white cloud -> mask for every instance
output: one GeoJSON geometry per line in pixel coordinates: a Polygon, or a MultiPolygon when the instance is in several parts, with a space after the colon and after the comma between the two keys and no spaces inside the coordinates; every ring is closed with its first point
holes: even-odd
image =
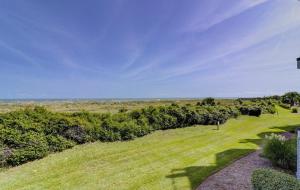
{"type": "MultiPolygon", "coordinates": [[[[226,6],[229,8],[222,10],[218,10],[220,2],[215,1],[211,1],[208,7],[202,8],[199,16],[199,9],[195,10],[195,14],[191,14],[191,18],[187,19],[188,22],[184,25],[180,27],[183,30],[180,32],[191,32],[196,33],[202,30],[206,30],[227,20],[236,16],[241,13],[246,11],[249,9],[266,2],[266,0],[243,0],[239,1],[229,2],[230,6],[226,6]]],[[[127,69],[134,65],[136,66],[125,73],[125,77],[135,77],[142,78],[147,76],[147,71],[155,70],[155,68],[165,64],[173,60],[181,55],[185,57],[184,53],[189,53],[196,50],[187,51],[186,43],[191,39],[179,39],[175,46],[170,49],[164,50],[162,54],[158,54],[152,55],[152,57],[146,60],[141,59],[144,53],[146,45],[140,46],[136,46],[136,48],[130,55],[128,61],[123,68],[127,69]],[[137,61],[139,61],[141,65],[136,65],[137,61]]],[[[217,47],[222,50],[216,54],[216,52],[212,52],[213,56],[207,55],[205,60],[198,59],[194,57],[186,59],[184,65],[175,66],[176,60],[173,65],[170,65],[168,69],[162,72],[163,76],[159,79],[155,79],[158,80],[167,79],[167,78],[189,73],[194,71],[195,69],[206,68],[208,67],[207,63],[223,57],[234,52],[241,47],[230,48],[224,47],[226,48],[217,47]]],[[[148,41],[152,38],[148,38],[148,39],[144,41],[148,41]]],[[[200,54],[197,51],[196,54],[200,54]]],[[[200,43],[196,41],[195,43],[200,43]]]]}
{"type": "MultiPolygon", "coordinates": [[[[263,3],[269,1],[267,0],[241,0],[237,1],[223,1],[223,5],[228,4],[227,8],[225,9],[219,9],[221,3],[222,6],[222,1],[210,1],[203,10],[199,11],[195,11],[194,14],[191,14],[191,17],[184,27],[182,27],[182,32],[198,32],[209,29],[210,28],[240,14],[250,9],[263,3]]],[[[200,8],[201,4],[199,4],[200,8]]]]}
{"type": "Polygon", "coordinates": [[[25,63],[28,63],[34,66],[40,66],[40,65],[37,60],[34,59],[34,58],[30,56],[20,49],[14,47],[9,45],[9,44],[2,41],[0,41],[0,46],[6,49],[15,55],[16,55],[25,61],[25,63]]]}
{"type": "MultiPolygon", "coordinates": [[[[210,54],[206,54],[205,56],[201,55],[201,50],[193,57],[186,63],[169,68],[162,78],[165,79],[182,75],[185,75],[194,72],[214,67],[217,68],[216,61],[220,61],[228,56],[241,52],[244,54],[246,54],[245,50],[251,47],[264,42],[272,38],[277,37],[279,42],[276,46],[272,48],[272,51],[277,51],[280,44],[281,39],[285,38],[285,34],[289,31],[294,29],[300,26],[300,4],[296,4],[297,2],[290,1],[290,2],[275,1],[272,5],[268,10],[268,14],[263,15],[260,19],[258,26],[254,28],[247,28],[249,31],[246,36],[241,36],[237,33],[235,33],[234,29],[231,30],[232,34],[231,38],[225,42],[221,41],[221,42],[217,44],[215,48],[209,50],[210,54]],[[200,53],[200,57],[196,55],[200,53]],[[282,33],[283,37],[281,35],[282,33]]],[[[211,44],[207,44],[208,47],[211,47],[211,44]]],[[[292,41],[295,39],[287,39],[292,41]]],[[[221,34],[223,32],[218,32],[221,34]]]]}

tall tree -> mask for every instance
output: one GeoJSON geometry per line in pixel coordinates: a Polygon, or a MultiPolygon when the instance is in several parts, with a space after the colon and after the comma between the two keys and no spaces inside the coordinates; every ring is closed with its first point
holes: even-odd
{"type": "Polygon", "coordinates": [[[282,102],[288,104],[292,105],[290,106],[296,106],[294,105],[299,104],[300,98],[300,94],[297,92],[289,92],[285,94],[282,97],[282,102]]]}

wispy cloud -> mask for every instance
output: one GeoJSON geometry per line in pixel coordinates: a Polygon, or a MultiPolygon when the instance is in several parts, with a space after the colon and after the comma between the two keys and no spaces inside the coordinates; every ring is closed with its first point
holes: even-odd
{"type": "Polygon", "coordinates": [[[106,96],[154,96],[158,95],[169,96],[194,96],[242,94],[252,95],[267,92],[281,92],[288,89],[293,89],[296,83],[300,80],[295,69],[294,57],[299,56],[297,51],[300,45],[297,34],[300,30],[300,3],[295,0],[230,0],[226,1],[218,0],[192,0],[187,2],[179,0],[165,1],[158,1],[120,0],[118,1],[89,1],[85,2],[51,1],[44,2],[34,1],[17,3],[13,1],[7,1],[0,8],[0,41],[1,65],[0,76],[9,82],[10,93],[19,96],[27,96],[18,92],[32,92],[32,96],[54,93],[50,96],[69,96],[106,96]],[[281,76],[274,79],[274,75],[281,76]]]}
{"type": "MultiPolygon", "coordinates": [[[[126,64],[125,68],[129,67],[140,61],[140,65],[137,64],[135,68],[127,72],[127,77],[134,77],[141,78],[146,77],[145,72],[153,70],[154,68],[167,63],[168,62],[172,62],[172,63],[160,79],[166,79],[170,77],[175,77],[179,75],[186,74],[192,72],[200,67],[204,67],[206,68],[205,64],[223,57],[232,53],[241,47],[224,48],[219,52],[217,54],[213,53],[213,56],[209,55],[205,56],[204,60],[200,58],[193,57],[192,60],[187,59],[185,63],[180,64],[176,68],[176,58],[180,57],[179,55],[186,53],[189,47],[185,45],[191,40],[187,38],[180,39],[182,34],[179,33],[178,40],[175,45],[171,49],[167,49],[163,51],[164,56],[158,54],[154,55],[147,61],[141,60],[143,59],[137,60],[141,57],[142,53],[141,49],[139,49],[133,53],[128,64],[126,64]]],[[[228,9],[219,10],[219,4],[211,3],[210,7],[206,7],[207,10],[204,15],[200,13],[196,9],[194,14],[191,14],[191,19],[189,18],[187,24],[186,22],[184,26],[180,27],[181,33],[196,33],[208,31],[209,29],[237,16],[242,13],[254,7],[266,2],[268,0],[259,0],[255,1],[244,0],[231,3],[228,9]]],[[[199,43],[196,38],[194,43],[199,43]]],[[[195,50],[190,50],[190,52],[195,52],[195,50]]],[[[199,54],[197,51],[195,54],[199,54]]]]}
{"type": "Polygon", "coordinates": [[[195,11],[194,14],[191,14],[191,17],[184,27],[181,28],[182,32],[199,32],[207,30],[212,27],[223,22],[244,12],[259,5],[268,1],[269,0],[242,0],[238,1],[225,1],[221,3],[217,1],[212,1],[207,4],[205,8],[204,13],[203,12],[195,11]],[[223,6],[220,6],[225,4],[227,4],[226,8],[225,10],[223,6]]]}
{"type": "Polygon", "coordinates": [[[0,41],[0,47],[1,47],[7,50],[12,54],[15,56],[19,57],[20,58],[23,60],[24,60],[25,65],[27,63],[31,65],[40,67],[39,61],[30,56],[20,49],[14,47],[2,41],[0,41]]]}
{"type": "MultiPolygon", "coordinates": [[[[242,52],[251,47],[264,42],[268,40],[277,36],[279,41],[276,46],[270,49],[275,52],[284,36],[287,32],[296,28],[300,26],[300,6],[296,7],[297,6],[292,7],[287,5],[277,4],[277,6],[273,7],[269,14],[265,16],[260,18],[261,20],[260,24],[255,28],[251,28],[246,36],[233,35],[231,40],[225,44],[221,42],[217,47],[217,49],[212,49],[210,54],[206,55],[204,59],[202,55],[197,57],[197,55],[192,58],[192,60],[187,62],[183,65],[179,65],[173,68],[171,67],[168,71],[164,76],[163,79],[167,79],[171,77],[175,77],[199,71],[210,67],[213,68],[217,68],[218,66],[217,62],[219,62],[229,56],[237,53],[242,52]]],[[[232,34],[234,34],[234,30],[231,30],[232,34]]]]}
{"type": "Polygon", "coordinates": [[[101,74],[105,72],[104,69],[98,66],[93,65],[93,66],[84,65],[77,63],[71,58],[67,55],[60,55],[58,61],[66,67],[70,69],[76,70],[78,72],[82,72],[82,71],[90,73],[101,74]]]}
{"type": "Polygon", "coordinates": [[[26,53],[19,48],[15,47],[11,43],[0,41],[0,45],[10,51],[15,55],[17,55],[31,64],[35,66],[41,67],[46,66],[46,62],[51,62],[52,66],[54,64],[62,65],[70,69],[74,69],[79,70],[93,72],[100,72],[99,67],[95,68],[90,68],[78,62],[80,60],[74,61],[76,56],[69,53],[69,46],[77,47],[79,49],[88,49],[89,45],[85,43],[77,36],[73,33],[58,25],[53,26],[52,24],[46,23],[41,22],[38,18],[29,17],[26,15],[21,16],[16,13],[12,12],[6,12],[6,14],[1,14],[0,18],[12,27],[16,28],[17,31],[23,36],[23,40],[25,40],[27,48],[29,48],[36,51],[36,53],[30,52],[31,53],[26,53]],[[31,33],[22,33],[21,31],[25,29],[31,31],[31,33]],[[43,55],[47,55],[46,61],[45,58],[37,58],[37,56],[41,56],[43,55]],[[65,45],[67,42],[68,46],[65,45]]]}

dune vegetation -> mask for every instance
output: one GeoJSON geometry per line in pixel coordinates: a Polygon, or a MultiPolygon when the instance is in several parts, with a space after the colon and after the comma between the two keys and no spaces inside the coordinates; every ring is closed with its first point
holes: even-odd
{"type": "MultiPolygon", "coordinates": [[[[91,100],[77,99],[72,100],[36,100],[12,101],[0,101],[0,113],[4,113],[28,108],[33,108],[37,106],[43,107],[50,111],[54,112],[69,113],[79,112],[83,110],[94,113],[118,113],[120,110],[125,109],[129,111],[140,109],[151,106],[155,107],[170,104],[175,103],[182,106],[188,104],[195,104],[203,99],[140,99],[117,99],[91,100]]],[[[234,103],[234,99],[217,99],[216,103],[224,105],[230,105],[234,103]]]]}
{"type": "Polygon", "coordinates": [[[178,128],[183,128],[195,125],[217,125],[225,123],[230,118],[235,118],[241,115],[259,116],[263,113],[275,113],[275,105],[270,101],[261,101],[251,102],[228,106],[220,105],[216,105],[215,101],[211,98],[207,98],[195,105],[190,104],[183,106],[173,103],[174,104],[155,107],[152,106],[141,109],[130,111],[122,109],[117,113],[113,114],[109,113],[104,114],[98,113],[91,113],[86,111],[71,113],[61,113],[49,111],[43,107],[28,108],[2,114],[0,114],[0,167],[14,166],[45,157],[50,153],[59,152],[71,148],[77,144],[81,144],[89,142],[100,141],[104,142],[125,141],[144,136],[158,130],[164,130],[178,128]]]}
{"type": "Polygon", "coordinates": [[[216,126],[199,126],[162,131],[157,131],[147,136],[130,141],[105,143],[101,142],[87,143],[59,153],[51,154],[45,158],[40,160],[31,162],[13,168],[1,170],[0,177],[0,185],[1,189],[193,189],[199,185],[204,179],[217,170],[222,168],[234,160],[248,153],[257,149],[263,137],[270,132],[282,132],[288,130],[293,130],[300,122],[300,117],[287,110],[277,107],[278,114],[264,114],[259,117],[241,116],[235,119],[230,119],[223,125],[221,125],[220,130],[216,130],[216,126]]]}

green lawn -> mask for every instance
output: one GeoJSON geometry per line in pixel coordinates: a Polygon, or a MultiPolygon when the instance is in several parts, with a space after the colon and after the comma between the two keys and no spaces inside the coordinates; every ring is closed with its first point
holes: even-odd
{"type": "Polygon", "coordinates": [[[0,190],[9,189],[13,190],[20,189],[84,189],[88,190],[95,189],[162,189],[166,190],[170,189],[175,190],[194,189],[208,176],[215,171],[223,167],[243,155],[256,149],[264,135],[269,132],[279,132],[293,128],[300,123],[300,115],[296,114],[292,114],[288,111],[279,108],[279,116],[275,115],[264,115],[259,118],[244,116],[230,120],[217,131],[215,126],[201,126],[163,131],[159,131],[147,136],[128,142],[100,143],[93,143],[79,146],[61,153],[53,154],[41,160],[26,164],[0,172],[0,190]]]}

